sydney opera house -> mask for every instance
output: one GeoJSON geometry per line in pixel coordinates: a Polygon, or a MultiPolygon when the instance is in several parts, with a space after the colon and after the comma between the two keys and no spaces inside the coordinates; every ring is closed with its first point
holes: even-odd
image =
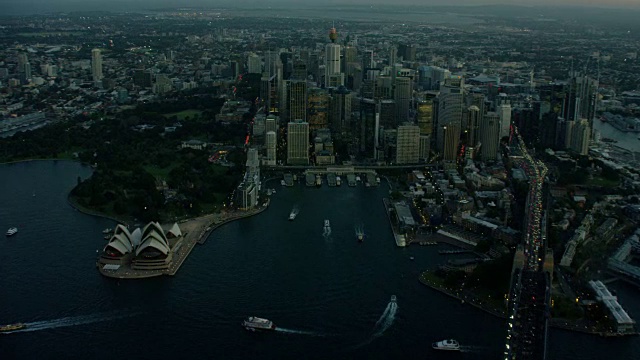
{"type": "Polygon", "coordinates": [[[120,224],[115,229],[108,243],[104,248],[103,252],[98,261],[98,266],[117,268],[121,266],[127,265],[134,270],[165,270],[169,268],[173,257],[173,250],[179,246],[183,236],[178,224],[174,223],[168,230],[164,230],[158,222],[151,222],[142,228],[137,228],[131,233],[128,228],[120,224]]]}

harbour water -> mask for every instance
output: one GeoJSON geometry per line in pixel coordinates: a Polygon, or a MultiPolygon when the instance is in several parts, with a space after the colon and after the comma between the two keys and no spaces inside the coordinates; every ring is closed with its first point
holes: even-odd
{"type": "Polygon", "coordinates": [[[638,137],[640,133],[628,132],[623,132],[617,129],[610,124],[601,121],[597,119],[593,121],[594,129],[600,132],[602,138],[607,138],[616,140],[617,142],[615,145],[630,151],[640,152],[640,141],[638,137]]]}
{"type": "MultiPolygon", "coordinates": [[[[79,213],[67,204],[66,197],[77,181],[90,175],[90,169],[73,162],[50,161],[0,165],[0,229],[19,227],[18,235],[0,239],[0,323],[26,322],[30,325],[25,331],[0,335],[0,359],[94,359],[141,358],[244,359],[255,357],[270,359],[499,359],[506,334],[504,322],[465,304],[461,304],[418,283],[418,274],[447,260],[437,252],[449,248],[443,245],[396,248],[381,199],[387,192],[386,187],[336,187],[306,188],[301,184],[287,189],[274,182],[268,186],[278,187],[269,209],[257,216],[230,223],[215,231],[205,245],[196,247],[176,276],[139,280],[117,280],[102,277],[95,268],[96,250],[104,245],[101,230],[115,225],[112,221],[79,213]],[[272,319],[280,330],[272,333],[249,333],[239,326],[244,317],[253,315],[272,319]],[[468,352],[454,354],[430,350],[430,343],[447,338],[456,338],[468,352]],[[356,242],[354,224],[361,224],[367,235],[363,243],[356,242]],[[324,218],[331,221],[331,236],[323,236],[324,218]],[[300,211],[295,221],[287,221],[292,207],[299,206],[300,211]],[[397,304],[390,304],[391,295],[397,295],[397,304]]],[[[550,359],[631,359],[640,354],[640,337],[610,339],[554,330],[550,334],[550,359]]],[[[619,300],[633,317],[640,318],[639,290],[617,284],[619,300]]]]}

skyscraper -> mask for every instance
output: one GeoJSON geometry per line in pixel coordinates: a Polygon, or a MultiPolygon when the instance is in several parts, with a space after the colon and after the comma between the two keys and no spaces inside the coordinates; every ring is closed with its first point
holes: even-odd
{"type": "Polygon", "coordinates": [[[397,61],[398,50],[397,49],[395,46],[391,46],[389,49],[389,56],[388,60],[389,66],[393,66],[397,61]]]}
{"type": "Polygon", "coordinates": [[[299,120],[306,122],[307,96],[307,83],[303,80],[286,80],[285,84],[287,92],[286,92],[288,120],[290,121],[299,120]]]}
{"type": "Polygon", "coordinates": [[[265,130],[267,133],[271,131],[275,132],[277,136],[277,134],[279,129],[279,119],[277,116],[273,115],[269,115],[266,117],[265,124],[265,130]]]}
{"type": "Polygon", "coordinates": [[[101,50],[96,48],[92,50],[92,63],[91,61],[92,69],[92,77],[94,82],[96,82],[102,80],[103,76],[102,58],[101,54],[101,50]]]}
{"type": "Polygon", "coordinates": [[[431,143],[431,139],[430,135],[420,135],[419,157],[420,161],[424,161],[424,162],[428,161],[430,152],[431,143]]]}
{"type": "Polygon", "coordinates": [[[419,162],[420,154],[420,129],[417,125],[406,124],[398,127],[397,133],[396,154],[396,164],[413,164],[419,162]]]}
{"type": "Polygon", "coordinates": [[[264,161],[265,165],[269,165],[271,166],[276,165],[276,155],[277,137],[276,132],[272,131],[267,131],[265,138],[266,152],[266,156],[264,161]]]}
{"type": "Polygon", "coordinates": [[[481,146],[480,153],[483,161],[492,161],[496,159],[498,153],[500,137],[500,114],[493,112],[489,112],[481,118],[481,122],[479,128],[479,142],[481,146]]]}
{"type": "Polygon", "coordinates": [[[510,132],[511,120],[511,105],[507,103],[502,103],[498,109],[500,118],[500,138],[507,136],[509,136],[510,132]]]}
{"type": "Polygon", "coordinates": [[[466,113],[467,117],[467,139],[467,146],[475,148],[478,143],[480,134],[479,131],[482,115],[479,108],[475,105],[473,105],[468,108],[466,113]]]}
{"type": "Polygon", "coordinates": [[[408,77],[397,77],[395,80],[394,98],[396,105],[396,118],[398,123],[402,123],[408,121],[414,120],[410,118],[410,110],[413,93],[412,84],[412,79],[408,77]]]}
{"type": "Polygon", "coordinates": [[[292,165],[309,165],[309,160],[308,152],[309,150],[309,126],[308,122],[298,121],[288,123],[287,142],[287,164],[292,165]]]}
{"type": "MultiPolygon", "coordinates": [[[[463,92],[462,87],[465,82],[461,79],[448,79],[441,88],[439,97],[438,108],[438,121],[436,135],[436,147],[438,151],[443,152],[444,150],[444,127],[452,124],[456,125],[459,133],[461,128],[463,108],[463,92]]],[[[450,129],[449,136],[453,133],[450,129]]]]}
{"type": "Polygon", "coordinates": [[[433,132],[433,118],[434,114],[433,103],[432,99],[427,100],[420,100],[417,105],[417,122],[419,127],[421,131],[421,135],[431,135],[433,132]]]}
{"type": "Polygon", "coordinates": [[[443,160],[446,162],[455,162],[457,158],[458,149],[460,137],[460,123],[451,123],[442,127],[443,141],[443,160]]]}
{"type": "Polygon", "coordinates": [[[262,62],[260,58],[257,54],[253,53],[250,53],[247,60],[247,65],[248,73],[253,74],[261,74],[262,72],[262,62]]]}
{"type": "Polygon", "coordinates": [[[574,125],[572,132],[571,146],[571,150],[572,150],[581,155],[587,155],[589,150],[589,143],[591,134],[591,130],[590,125],[588,119],[582,119],[574,125]]]}
{"type": "Polygon", "coordinates": [[[331,93],[330,106],[330,125],[333,131],[338,134],[345,135],[351,131],[351,117],[352,101],[353,97],[352,93],[343,86],[338,88],[331,93]]]}
{"type": "Polygon", "coordinates": [[[317,88],[310,88],[307,92],[307,120],[309,123],[311,131],[312,130],[323,128],[327,128],[329,125],[329,116],[330,98],[327,89],[317,88]]]}
{"type": "Polygon", "coordinates": [[[330,43],[325,46],[325,87],[336,87],[336,84],[338,81],[339,83],[342,78],[342,82],[337,85],[343,85],[343,74],[341,72],[340,59],[340,55],[341,49],[340,44],[330,43]]]}

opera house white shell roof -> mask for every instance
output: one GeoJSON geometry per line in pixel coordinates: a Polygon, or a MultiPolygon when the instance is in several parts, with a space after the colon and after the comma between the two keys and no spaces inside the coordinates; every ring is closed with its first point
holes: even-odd
{"type": "Polygon", "coordinates": [[[105,249],[111,248],[124,255],[135,251],[136,256],[146,249],[152,248],[166,255],[170,250],[167,234],[173,237],[181,237],[182,233],[177,223],[174,223],[166,235],[158,222],[151,222],[142,229],[138,228],[131,232],[124,226],[120,224],[115,228],[114,233],[105,249]]]}

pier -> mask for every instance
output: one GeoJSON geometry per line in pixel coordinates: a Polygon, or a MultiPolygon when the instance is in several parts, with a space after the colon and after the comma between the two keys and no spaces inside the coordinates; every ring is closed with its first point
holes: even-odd
{"type": "MultiPolygon", "coordinates": [[[[397,212],[394,205],[386,198],[383,198],[383,202],[392,230],[397,247],[404,247],[411,241],[407,241],[407,236],[399,232],[398,225],[394,220],[394,218],[392,215],[392,211],[397,212]]],[[[397,217],[401,215],[396,214],[397,217]]]]}

